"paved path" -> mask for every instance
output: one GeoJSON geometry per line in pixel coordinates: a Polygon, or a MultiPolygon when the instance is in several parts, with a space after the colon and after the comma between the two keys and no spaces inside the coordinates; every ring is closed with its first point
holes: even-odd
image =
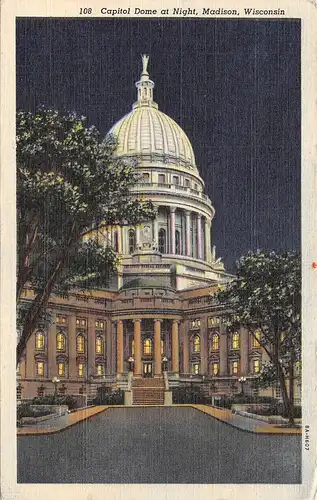
{"type": "Polygon", "coordinates": [[[256,434],[243,431],[225,424],[193,408],[169,407],[145,408],[111,408],[103,413],[56,434],[41,436],[18,436],[18,482],[51,483],[265,483],[300,483],[301,443],[300,436],[281,436],[256,434]]]}

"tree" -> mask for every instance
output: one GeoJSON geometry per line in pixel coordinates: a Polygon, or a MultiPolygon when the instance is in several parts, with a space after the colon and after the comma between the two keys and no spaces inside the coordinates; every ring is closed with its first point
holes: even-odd
{"type": "Polygon", "coordinates": [[[259,251],[255,253],[250,252],[247,256],[241,257],[236,264],[236,278],[217,293],[217,299],[228,304],[232,314],[229,324],[236,323],[246,328],[255,336],[255,330],[260,329],[261,334],[258,341],[268,356],[268,362],[264,364],[258,381],[260,385],[268,385],[278,380],[282,393],[284,408],[292,425],[294,421],[293,417],[294,409],[294,367],[296,362],[300,362],[301,354],[301,273],[300,256],[296,253],[285,253],[279,254],[274,252],[266,253],[259,251]],[[287,391],[286,377],[289,381],[289,391],[287,391]]]}
{"type": "Polygon", "coordinates": [[[106,284],[115,271],[117,263],[116,255],[113,249],[98,242],[98,238],[85,240],[92,230],[95,236],[102,236],[106,227],[113,225],[133,225],[156,217],[152,203],[132,195],[131,189],[139,179],[135,161],[123,161],[115,157],[116,140],[113,136],[102,140],[97,128],[85,126],[85,118],[72,113],[64,113],[42,107],[34,113],[21,111],[17,113],[17,204],[18,238],[17,297],[20,338],[17,348],[17,364],[25,349],[28,339],[45,313],[51,293],[66,293],[71,289],[89,289],[106,284]],[[35,297],[31,304],[26,304],[22,297],[22,291],[28,283],[34,291],[35,297]]]}

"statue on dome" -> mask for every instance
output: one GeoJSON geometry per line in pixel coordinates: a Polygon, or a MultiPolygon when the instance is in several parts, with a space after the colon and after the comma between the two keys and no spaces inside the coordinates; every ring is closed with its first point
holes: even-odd
{"type": "Polygon", "coordinates": [[[147,73],[147,68],[149,57],[148,55],[144,54],[140,57],[142,57],[143,69],[142,73],[147,73]]]}

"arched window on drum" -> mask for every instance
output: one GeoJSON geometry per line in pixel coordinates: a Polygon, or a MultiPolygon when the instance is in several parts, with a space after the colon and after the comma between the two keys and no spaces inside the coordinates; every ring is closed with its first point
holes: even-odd
{"type": "Polygon", "coordinates": [[[159,252],[163,254],[166,253],[166,233],[165,229],[161,228],[159,231],[158,236],[158,240],[159,252]]]}
{"type": "Polygon", "coordinates": [[[132,229],[131,228],[128,232],[128,238],[129,254],[130,254],[134,253],[136,245],[136,238],[135,231],[132,229]]]}
{"type": "Polygon", "coordinates": [[[181,247],[180,232],[181,231],[177,230],[175,232],[175,253],[178,255],[182,254],[181,253],[181,247]]]}

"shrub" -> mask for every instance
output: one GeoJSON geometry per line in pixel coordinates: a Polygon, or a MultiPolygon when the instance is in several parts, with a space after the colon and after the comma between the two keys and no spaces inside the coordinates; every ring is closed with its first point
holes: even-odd
{"type": "Polygon", "coordinates": [[[36,397],[34,398],[32,404],[37,405],[67,405],[70,410],[75,408],[76,406],[76,400],[73,396],[69,395],[59,395],[55,397],[54,395],[44,395],[46,396],[36,397]]]}
{"type": "Polygon", "coordinates": [[[34,418],[43,416],[51,414],[51,410],[47,408],[33,408],[28,404],[22,404],[17,407],[17,419],[19,420],[24,417],[34,417],[34,418]]]}
{"type": "Polygon", "coordinates": [[[207,398],[204,395],[203,391],[199,385],[191,385],[190,387],[186,386],[182,386],[178,387],[172,389],[172,393],[173,403],[178,404],[203,404],[207,402],[207,398]]]}
{"type": "Polygon", "coordinates": [[[219,399],[215,399],[214,401],[214,405],[220,408],[232,409],[231,408],[231,407],[233,403],[233,398],[229,396],[223,396],[219,399]]]}
{"type": "Polygon", "coordinates": [[[124,403],[124,391],[120,389],[113,390],[109,387],[103,386],[97,388],[97,395],[93,400],[93,404],[96,405],[123,405],[124,403]]]}

